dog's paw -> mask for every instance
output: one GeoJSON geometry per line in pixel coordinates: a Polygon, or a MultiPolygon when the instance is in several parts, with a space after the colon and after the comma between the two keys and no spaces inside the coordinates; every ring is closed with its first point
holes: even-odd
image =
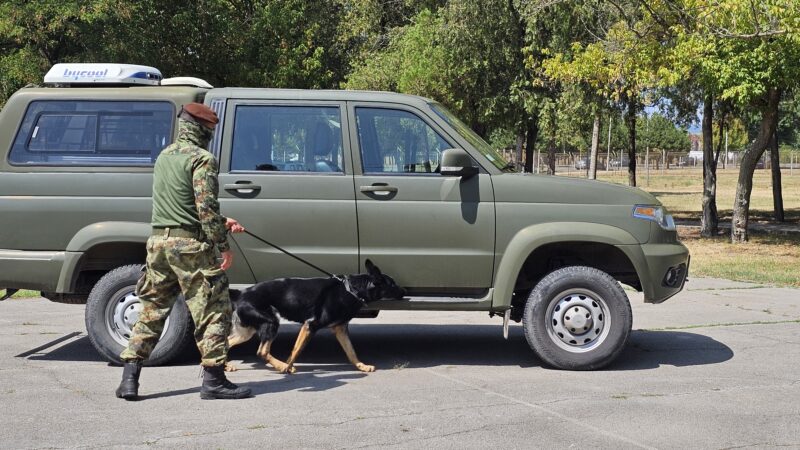
{"type": "Polygon", "coordinates": [[[278,369],[278,372],[284,374],[292,374],[296,373],[297,369],[293,365],[289,366],[288,364],[278,369]]]}
{"type": "Polygon", "coordinates": [[[229,362],[226,362],[224,367],[224,371],[227,372],[234,372],[238,370],[238,368],[233,364],[229,362]]]}
{"type": "Polygon", "coordinates": [[[363,372],[374,372],[375,370],[375,366],[362,363],[358,363],[356,366],[358,370],[362,371],[363,372]]]}

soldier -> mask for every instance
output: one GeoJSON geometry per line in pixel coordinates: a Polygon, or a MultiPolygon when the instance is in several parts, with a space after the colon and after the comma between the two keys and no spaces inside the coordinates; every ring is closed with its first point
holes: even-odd
{"type": "Polygon", "coordinates": [[[233,257],[226,236],[227,231],[240,232],[245,230],[236,220],[219,215],[217,165],[214,157],[206,149],[218,120],[214,111],[202,104],[190,103],[179,112],[179,130],[176,142],[163,150],[154,165],[153,190],[152,234],[147,243],[146,271],[137,284],[136,289],[142,308],[127,347],[120,356],[124,363],[122,382],[116,392],[117,397],[132,400],[137,398],[142,362],[148,358],[158,341],[167,318],[178,295],[182,292],[195,324],[195,338],[202,357],[203,379],[200,395],[204,399],[234,399],[250,397],[250,390],[238,387],[225,378],[224,367],[228,351],[227,338],[229,333],[232,309],[228,291],[228,281],[224,271],[232,265],[233,257]],[[218,265],[215,250],[222,254],[222,262],[218,265]]]}

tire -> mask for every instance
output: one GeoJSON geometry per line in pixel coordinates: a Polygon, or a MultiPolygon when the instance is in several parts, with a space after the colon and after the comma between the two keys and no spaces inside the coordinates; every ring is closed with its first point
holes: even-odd
{"type": "Polygon", "coordinates": [[[628,297],[618,282],[606,273],[594,268],[582,266],[572,266],[555,270],[542,279],[531,292],[525,306],[523,321],[524,332],[529,345],[540,359],[553,368],[568,370],[593,370],[603,368],[612,362],[624,348],[629,337],[632,324],[632,314],[628,297]]]}
{"type": "MultiPolygon", "coordinates": [[[[104,275],[96,284],[89,295],[86,305],[85,316],[86,329],[91,343],[102,357],[111,363],[122,364],[119,355],[124,349],[138,314],[132,315],[131,312],[138,312],[139,300],[135,296],[136,283],[141,275],[141,265],[127,265],[115,269],[104,275]]],[[[144,364],[153,366],[167,363],[184,352],[193,342],[193,323],[185,302],[179,299],[175,303],[159,341],[149,358],[144,364]]]]}

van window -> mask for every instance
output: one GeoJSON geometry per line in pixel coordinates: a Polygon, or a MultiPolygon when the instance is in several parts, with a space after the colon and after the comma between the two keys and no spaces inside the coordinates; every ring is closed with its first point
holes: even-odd
{"type": "Polygon", "coordinates": [[[230,171],[320,172],[343,173],[341,117],[339,107],[297,106],[240,105],[236,107],[230,171]]]}
{"type": "Polygon", "coordinates": [[[31,101],[9,156],[9,161],[16,165],[103,166],[125,166],[152,165],[161,150],[172,142],[173,119],[175,114],[173,105],[169,102],[127,101],[31,101]]]}

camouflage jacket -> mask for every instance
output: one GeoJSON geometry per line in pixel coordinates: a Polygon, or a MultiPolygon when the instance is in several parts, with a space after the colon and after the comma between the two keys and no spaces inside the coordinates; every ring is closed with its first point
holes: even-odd
{"type": "Polygon", "coordinates": [[[226,218],[221,215],[218,199],[218,165],[213,155],[203,148],[207,146],[213,132],[206,128],[186,120],[179,120],[179,131],[175,143],[165,148],[158,157],[154,167],[153,188],[153,208],[152,225],[159,227],[180,227],[201,230],[205,240],[222,252],[229,250],[225,225],[226,218]]]}

